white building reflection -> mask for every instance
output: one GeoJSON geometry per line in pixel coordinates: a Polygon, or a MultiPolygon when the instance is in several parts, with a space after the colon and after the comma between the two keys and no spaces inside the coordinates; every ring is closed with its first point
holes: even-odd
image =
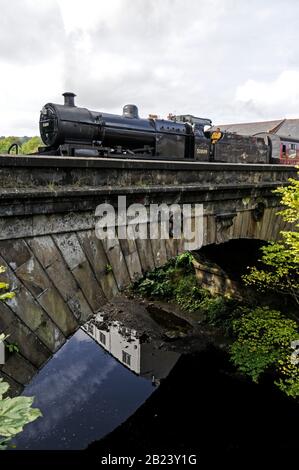
{"type": "Polygon", "coordinates": [[[165,378],[179,359],[180,354],[172,351],[164,351],[156,349],[149,343],[141,342],[139,338],[136,330],[125,327],[118,321],[113,321],[108,325],[104,322],[104,318],[102,314],[98,313],[95,318],[86,323],[82,328],[88,334],[102,347],[121,363],[135,373],[144,377],[152,381],[155,386],[159,384],[161,379],[165,378]]]}

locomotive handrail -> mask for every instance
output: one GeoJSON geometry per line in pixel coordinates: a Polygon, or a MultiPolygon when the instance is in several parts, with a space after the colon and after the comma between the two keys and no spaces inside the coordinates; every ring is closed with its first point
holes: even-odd
{"type": "Polygon", "coordinates": [[[15,146],[16,151],[16,155],[18,155],[19,151],[19,144],[15,142],[16,143],[12,143],[8,149],[8,153],[9,155],[11,151],[15,146]]]}

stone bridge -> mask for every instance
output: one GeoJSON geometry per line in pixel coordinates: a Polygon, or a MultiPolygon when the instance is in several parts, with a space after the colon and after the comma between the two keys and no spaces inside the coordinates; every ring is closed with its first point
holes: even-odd
{"type": "Polygon", "coordinates": [[[0,372],[16,390],[26,383],[54,352],[58,350],[75,330],[127,286],[145,272],[163,264],[172,257],[184,251],[184,240],[174,239],[100,240],[95,235],[95,210],[100,203],[108,203],[117,208],[118,196],[126,196],[127,204],[140,203],[148,208],[152,204],[203,204],[203,245],[222,243],[232,239],[249,238],[275,241],[286,224],[276,215],[280,202],[272,190],[287,183],[288,178],[296,175],[296,169],[290,166],[148,161],[50,157],[0,156],[0,265],[7,267],[0,279],[9,283],[16,297],[0,303],[0,332],[10,333],[10,341],[18,345],[19,353],[10,356],[0,372]]]}

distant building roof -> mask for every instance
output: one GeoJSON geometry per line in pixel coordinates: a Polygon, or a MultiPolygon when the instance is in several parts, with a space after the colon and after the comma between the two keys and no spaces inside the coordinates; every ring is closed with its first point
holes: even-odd
{"type": "Polygon", "coordinates": [[[233,132],[243,135],[253,135],[259,133],[267,132],[275,134],[282,137],[289,137],[299,139],[299,119],[283,119],[277,120],[256,122],[248,123],[226,124],[221,124],[213,127],[219,127],[222,131],[233,132]]]}

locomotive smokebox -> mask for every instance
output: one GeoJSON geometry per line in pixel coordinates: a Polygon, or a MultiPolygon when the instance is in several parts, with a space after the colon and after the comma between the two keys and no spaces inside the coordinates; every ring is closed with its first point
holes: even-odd
{"type": "Polygon", "coordinates": [[[136,105],[132,104],[128,104],[123,107],[123,117],[130,118],[138,119],[139,117],[138,112],[138,108],[136,105]]]}
{"type": "Polygon", "coordinates": [[[63,92],[64,100],[64,105],[67,106],[71,107],[75,107],[75,101],[74,99],[76,95],[74,93],[70,92],[65,92],[64,94],[63,92]]]}

